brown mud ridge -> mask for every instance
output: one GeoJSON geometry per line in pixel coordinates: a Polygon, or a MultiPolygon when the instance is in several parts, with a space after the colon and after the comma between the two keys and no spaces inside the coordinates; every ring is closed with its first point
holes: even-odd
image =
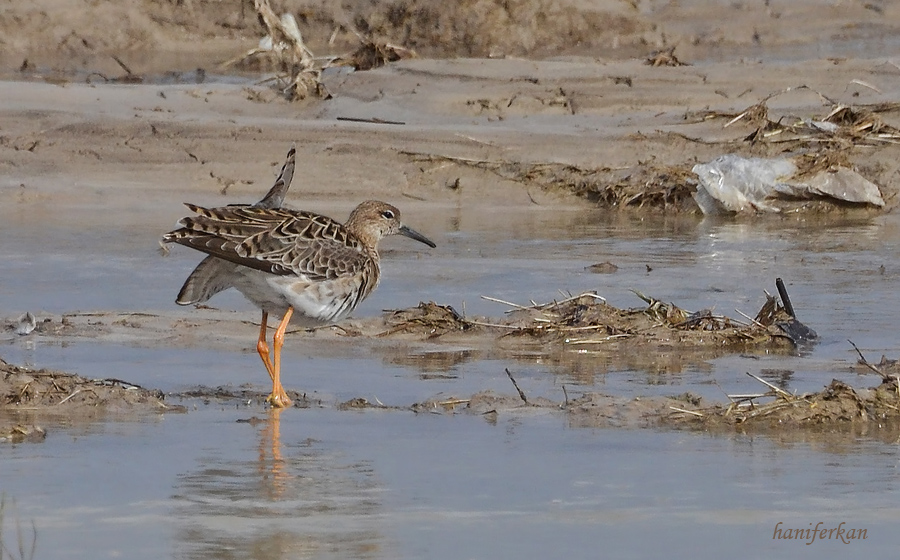
{"type": "MultiPolygon", "coordinates": [[[[670,397],[624,398],[593,392],[584,392],[560,402],[541,397],[529,398],[519,387],[512,375],[507,371],[518,395],[486,391],[463,397],[440,397],[407,406],[388,406],[358,398],[334,404],[340,410],[384,409],[436,414],[478,414],[493,422],[501,415],[563,414],[572,427],[655,428],[673,428],[716,432],[777,433],[787,430],[831,431],[900,428],[900,387],[896,376],[873,388],[857,390],[835,379],[820,392],[796,396],[774,387],[767,394],[730,396],[732,403],[706,405],[701,398],[687,393],[670,397]],[[765,398],[773,399],[765,404],[756,402],[765,398]]],[[[44,440],[47,431],[39,424],[68,425],[186,411],[186,406],[167,403],[166,399],[199,399],[205,402],[264,402],[264,393],[243,388],[202,387],[168,395],[114,379],[90,379],[64,372],[28,369],[10,365],[0,359],[0,442],[39,442],[44,440]]],[[[295,392],[288,392],[298,408],[322,407],[328,405],[295,392]]]]}
{"type": "Polygon", "coordinates": [[[740,427],[745,429],[814,426],[839,423],[877,422],[900,423],[900,385],[895,377],[884,381],[877,387],[858,391],[838,380],[834,380],[820,392],[796,396],[777,388],[761,396],[770,397],[774,395],[774,400],[765,404],[758,404],[748,397],[741,399],[733,398],[728,406],[717,404],[710,407],[701,407],[690,410],[686,407],[679,411],[684,416],[673,418],[670,422],[687,424],[694,423],[699,427],[710,429],[726,426],[740,427]]]}
{"type": "MultiPolygon", "coordinates": [[[[519,396],[501,395],[489,392],[479,393],[467,398],[434,400],[412,405],[415,412],[435,412],[458,411],[480,414],[495,414],[530,410],[551,410],[564,412],[571,425],[583,427],[670,427],[710,431],[733,430],[744,432],[765,432],[797,428],[817,429],[866,424],[900,426],[900,392],[895,378],[874,388],[857,390],[835,379],[820,392],[796,396],[777,391],[754,396],[754,400],[774,396],[771,402],[759,404],[748,399],[733,399],[729,405],[718,404],[704,405],[702,398],[687,393],[670,397],[623,398],[595,392],[587,392],[561,403],[544,399],[530,399],[520,391],[519,396]]],[[[373,405],[361,402],[353,404],[356,408],[373,405]]]]}
{"type": "Polygon", "coordinates": [[[155,390],[149,390],[119,379],[90,379],[74,374],[44,369],[34,370],[9,364],[0,358],[0,442],[43,441],[47,431],[37,423],[42,422],[73,424],[96,421],[122,414],[158,412],[177,412],[186,410],[182,406],[165,404],[162,392],[155,390]]]}

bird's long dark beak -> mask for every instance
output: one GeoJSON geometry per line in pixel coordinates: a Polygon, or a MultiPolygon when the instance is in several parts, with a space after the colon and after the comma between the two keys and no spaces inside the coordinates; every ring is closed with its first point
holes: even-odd
{"type": "Polygon", "coordinates": [[[421,234],[414,230],[404,225],[401,225],[398,231],[399,234],[410,238],[423,243],[431,247],[431,248],[435,248],[436,244],[421,234]]]}

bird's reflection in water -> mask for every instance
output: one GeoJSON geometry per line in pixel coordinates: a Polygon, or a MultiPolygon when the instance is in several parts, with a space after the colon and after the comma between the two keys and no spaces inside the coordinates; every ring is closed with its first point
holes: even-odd
{"type": "Polygon", "coordinates": [[[237,438],[228,436],[223,428],[221,443],[210,447],[200,460],[197,469],[179,476],[175,490],[176,557],[197,559],[230,558],[279,559],[311,556],[329,558],[371,558],[384,556],[385,546],[379,519],[382,507],[375,474],[367,461],[348,462],[345,452],[317,439],[295,439],[293,434],[301,429],[295,410],[274,409],[266,417],[248,420],[258,438],[252,442],[239,430],[237,438]],[[288,422],[289,436],[282,435],[281,414],[288,422]]]}
{"type": "Polygon", "coordinates": [[[282,454],[282,446],[280,438],[280,416],[284,410],[283,408],[271,408],[268,413],[268,417],[260,434],[258,471],[266,489],[267,496],[274,501],[281,498],[290,482],[292,476],[286,467],[282,454]]]}

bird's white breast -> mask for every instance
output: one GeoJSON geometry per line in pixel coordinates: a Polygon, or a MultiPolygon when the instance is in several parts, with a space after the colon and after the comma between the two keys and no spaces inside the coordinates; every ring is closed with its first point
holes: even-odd
{"type": "Polygon", "coordinates": [[[289,306],[294,308],[292,323],[303,326],[313,326],[337,322],[350,314],[362,298],[357,295],[361,281],[358,277],[353,276],[324,281],[313,281],[302,275],[291,275],[279,276],[252,269],[241,267],[241,275],[233,285],[249,300],[268,313],[280,316],[284,314],[289,306]]]}

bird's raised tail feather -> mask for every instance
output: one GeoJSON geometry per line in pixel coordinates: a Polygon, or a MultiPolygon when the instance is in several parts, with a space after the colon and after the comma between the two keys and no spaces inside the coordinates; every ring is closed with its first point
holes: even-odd
{"type": "Polygon", "coordinates": [[[253,205],[255,208],[272,209],[281,208],[286,194],[291,183],[295,167],[295,159],[296,149],[293,143],[287,154],[285,162],[275,183],[263,199],[253,205]]]}

